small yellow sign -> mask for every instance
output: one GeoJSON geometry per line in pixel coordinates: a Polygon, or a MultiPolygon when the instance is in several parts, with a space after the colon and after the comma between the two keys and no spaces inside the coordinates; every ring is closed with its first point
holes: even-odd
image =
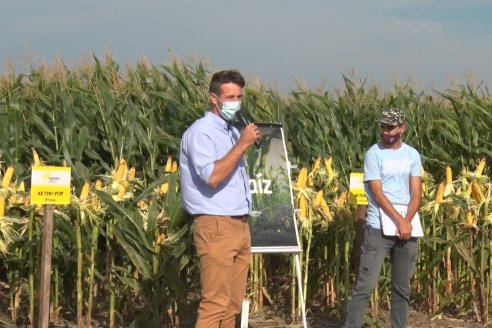
{"type": "Polygon", "coordinates": [[[362,205],[367,205],[368,203],[367,198],[365,194],[363,178],[363,173],[359,173],[353,172],[350,175],[350,186],[349,201],[351,204],[362,205]]]}
{"type": "Polygon", "coordinates": [[[69,167],[32,166],[31,185],[31,204],[70,204],[70,192],[71,170],[69,167]]]}

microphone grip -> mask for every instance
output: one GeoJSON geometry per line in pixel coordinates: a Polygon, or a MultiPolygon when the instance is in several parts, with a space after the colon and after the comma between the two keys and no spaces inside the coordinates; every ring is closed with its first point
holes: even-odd
{"type": "MultiPolygon", "coordinates": [[[[236,113],[236,116],[242,124],[246,127],[249,123],[249,122],[244,115],[245,114],[241,111],[240,111],[236,113]]],[[[261,147],[260,143],[257,138],[255,141],[255,144],[256,148],[260,148],[261,147]]]]}

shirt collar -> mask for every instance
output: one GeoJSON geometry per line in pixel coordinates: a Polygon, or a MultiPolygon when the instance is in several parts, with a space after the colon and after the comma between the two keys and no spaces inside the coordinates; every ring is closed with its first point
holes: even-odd
{"type": "Polygon", "coordinates": [[[221,128],[225,130],[229,130],[229,123],[226,121],[221,117],[215,114],[210,111],[207,111],[205,114],[205,118],[206,118],[211,121],[214,125],[221,128]]]}

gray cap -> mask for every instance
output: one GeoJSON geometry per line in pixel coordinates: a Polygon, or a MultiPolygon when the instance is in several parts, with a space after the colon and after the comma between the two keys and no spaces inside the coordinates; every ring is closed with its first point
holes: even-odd
{"type": "Polygon", "coordinates": [[[399,108],[393,107],[395,108],[387,108],[383,109],[380,119],[378,121],[379,123],[383,123],[391,126],[395,126],[403,124],[405,121],[405,115],[403,111],[399,108]]]}

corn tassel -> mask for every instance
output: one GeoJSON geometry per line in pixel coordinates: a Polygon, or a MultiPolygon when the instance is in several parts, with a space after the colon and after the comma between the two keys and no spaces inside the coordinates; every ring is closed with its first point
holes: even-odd
{"type": "Polygon", "coordinates": [[[7,188],[9,186],[13,176],[14,171],[14,167],[12,165],[8,167],[2,181],[2,186],[3,188],[7,188]]]}

